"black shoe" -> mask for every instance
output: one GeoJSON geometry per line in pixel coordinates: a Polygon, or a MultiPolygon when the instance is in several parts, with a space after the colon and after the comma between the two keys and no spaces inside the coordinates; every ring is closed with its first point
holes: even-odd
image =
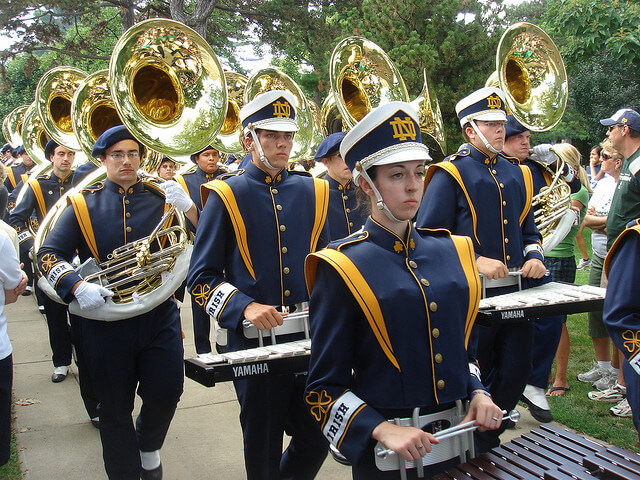
{"type": "Polygon", "coordinates": [[[141,480],[162,480],[163,474],[162,469],[162,465],[161,463],[158,467],[152,470],[148,470],[142,469],[141,472],[141,477],[140,475],[141,480]]]}
{"type": "Polygon", "coordinates": [[[27,286],[22,294],[22,296],[30,296],[32,294],[33,288],[31,286],[27,286]]]}
{"type": "Polygon", "coordinates": [[[521,397],[521,401],[526,404],[529,408],[530,412],[534,419],[541,423],[549,423],[553,421],[553,417],[550,411],[539,407],[532,402],[523,395],[521,397]]]}
{"type": "Polygon", "coordinates": [[[97,429],[100,429],[100,422],[99,417],[95,417],[90,419],[91,424],[97,429]]]}
{"type": "Polygon", "coordinates": [[[68,367],[62,366],[64,367],[57,367],[54,369],[54,373],[52,374],[51,379],[53,383],[57,383],[61,382],[65,380],[68,373],[68,367]]]}

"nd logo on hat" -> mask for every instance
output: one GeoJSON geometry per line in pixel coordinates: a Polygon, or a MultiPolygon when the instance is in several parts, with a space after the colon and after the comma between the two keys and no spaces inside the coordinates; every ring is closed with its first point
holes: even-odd
{"type": "Polygon", "coordinates": [[[286,101],[277,101],[272,104],[274,108],[274,114],[273,112],[274,117],[284,117],[289,118],[291,115],[291,105],[286,101]]]}

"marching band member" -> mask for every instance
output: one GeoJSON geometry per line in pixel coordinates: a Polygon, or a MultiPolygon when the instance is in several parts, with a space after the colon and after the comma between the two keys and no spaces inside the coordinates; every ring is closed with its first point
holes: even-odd
{"type": "Polygon", "coordinates": [[[164,180],[171,180],[175,178],[178,165],[176,161],[164,155],[159,166],[158,165],[157,173],[158,177],[164,180]]]}
{"type": "MultiPolygon", "coordinates": [[[[192,162],[196,163],[196,168],[183,174],[175,176],[175,180],[180,184],[189,195],[196,206],[198,212],[202,212],[202,204],[200,190],[202,185],[218,177],[221,172],[219,166],[220,156],[220,152],[210,145],[200,151],[190,156],[192,162]]],[[[199,354],[211,353],[210,332],[210,319],[209,314],[204,311],[201,306],[197,304],[192,294],[191,299],[193,322],[193,328],[196,352],[199,354]]]]}
{"type": "MultiPolygon", "coordinates": [[[[82,334],[82,348],[86,357],[88,370],[99,401],[100,432],[105,468],[110,479],[162,479],[162,468],[159,453],[183,389],[183,350],[179,315],[174,299],[168,298],[150,312],[120,321],[100,321],[79,317],[82,334]],[[131,417],[136,391],[142,399],[142,407],[134,427],[131,417]]],[[[99,285],[83,281],[69,263],[76,251],[82,262],[92,257],[101,262],[116,248],[149,235],[164,215],[165,201],[152,186],[141,182],[137,175],[144,148],[124,126],[116,126],[105,131],[94,144],[93,154],[106,168],[107,179],[88,188],[70,198],[71,207],[65,210],[38,252],[38,262],[43,273],[62,299],[68,303],[75,298],[82,310],[98,309],[112,292],[99,285]]],[[[165,182],[176,186],[165,195],[179,209],[191,208],[192,203],[181,187],[173,182],[165,182]]]]}
{"type": "Polygon", "coordinates": [[[626,230],[621,233],[609,251],[605,260],[604,271],[608,278],[607,292],[603,310],[603,320],[611,337],[613,342],[626,357],[623,366],[626,385],[626,397],[633,414],[633,420],[636,430],[640,433],[640,340],[640,298],[638,294],[640,287],[640,218],[629,223],[626,230]]]}
{"type": "Polygon", "coordinates": [[[13,159],[11,152],[11,147],[8,143],[4,144],[0,151],[1,155],[1,161],[4,165],[9,166],[13,159]]]}
{"type": "Polygon", "coordinates": [[[346,134],[342,131],[328,135],[320,144],[315,156],[315,162],[321,162],[328,170],[323,178],[329,182],[329,206],[328,217],[329,229],[332,239],[338,239],[343,238],[360,229],[366,220],[366,216],[363,210],[358,204],[356,197],[356,186],[353,181],[353,174],[340,154],[340,145],[346,134]]]}
{"type": "MultiPolygon", "coordinates": [[[[35,163],[34,161],[26,151],[23,145],[17,148],[17,154],[22,160],[20,164],[8,168],[7,177],[4,182],[4,184],[10,194],[20,182],[25,183],[28,179],[30,170],[34,167],[35,163]]],[[[8,207],[10,211],[15,205],[10,203],[8,207]]]]}
{"type": "MultiPolygon", "coordinates": [[[[456,107],[463,133],[467,141],[458,152],[446,158],[443,162],[430,165],[425,178],[425,192],[417,217],[417,227],[446,228],[455,234],[466,235],[472,239],[478,270],[483,275],[488,297],[518,290],[518,276],[522,277],[522,287],[533,286],[546,273],[539,233],[535,226],[531,204],[533,187],[530,168],[513,165],[501,152],[504,143],[506,117],[504,95],[498,88],[485,87],[460,100],[456,107]]],[[[498,406],[508,411],[515,407],[527,382],[531,368],[531,357],[534,327],[529,319],[520,319],[485,328],[476,326],[473,333],[477,338],[477,357],[484,381],[498,406]]],[[[477,433],[478,447],[483,452],[499,445],[499,435],[507,425],[502,425],[500,429],[477,433]]]]}
{"type": "MultiPolygon", "coordinates": [[[[374,465],[374,442],[378,441],[408,461],[419,460],[439,442],[430,434],[418,428],[398,426],[386,420],[397,417],[411,417],[414,408],[419,406],[423,424],[430,423],[434,413],[455,409],[455,400],[471,398],[470,408],[465,420],[476,420],[480,428],[497,428],[502,420],[501,410],[494,404],[480,381],[478,368],[466,349],[480,297],[480,286],[471,242],[468,238],[453,236],[444,229],[416,229],[410,224],[419,207],[422,194],[425,162],[431,159],[421,139],[417,114],[410,105],[402,102],[391,102],[372,111],[347,134],[340,147],[342,156],[354,173],[355,182],[368,198],[371,214],[361,232],[331,243],[328,248],[307,257],[306,274],[311,296],[310,304],[312,348],[305,400],[327,439],[352,462],[354,479],[398,478],[398,472],[381,472],[374,465]]],[[[460,462],[457,451],[454,459],[428,467],[431,475],[460,462]]]]}
{"type": "MultiPolygon", "coordinates": [[[[46,143],[44,152],[46,157],[52,164],[52,169],[50,173],[40,175],[26,182],[26,190],[21,200],[13,209],[9,217],[9,223],[18,233],[21,253],[29,251],[33,246],[33,237],[29,228],[29,224],[34,213],[38,223],[44,218],[49,210],[71,186],[72,173],[71,169],[75,156],[74,152],[51,140],[46,143]]],[[[72,347],[66,307],[50,299],[43,294],[38,296],[44,307],[44,313],[47,320],[54,370],[51,378],[52,382],[57,383],[62,381],[66,378],[72,358],[72,347]]]]}
{"type": "MultiPolygon", "coordinates": [[[[547,423],[554,420],[545,393],[548,384],[549,374],[561,336],[563,323],[561,315],[534,319],[535,328],[532,363],[532,370],[521,399],[527,404],[533,417],[540,422],[547,423]]],[[[531,152],[530,138],[532,133],[517,121],[513,115],[508,115],[505,127],[505,142],[502,151],[514,164],[528,166],[532,174],[534,196],[550,185],[553,177],[543,165],[547,166],[551,171],[555,171],[560,160],[549,144],[538,145],[531,152]]],[[[578,173],[565,161],[561,175],[570,187],[572,193],[577,193],[582,187],[578,173]]]]}
{"type": "MultiPolygon", "coordinates": [[[[283,320],[283,309],[301,309],[308,299],[304,278],[304,259],[307,254],[326,244],[328,233],[325,226],[328,198],[328,184],[305,173],[287,171],[287,166],[296,130],[294,98],[290,93],[276,90],[262,93],[242,108],[240,114],[245,136],[244,144],[252,157],[244,168],[205,184],[202,189],[203,210],[197,231],[188,279],[188,289],[200,307],[228,332],[228,351],[258,347],[258,339],[245,337],[245,330],[272,330],[279,343],[303,339],[303,330],[283,320]]],[[[245,464],[248,479],[313,479],[327,454],[328,446],[305,407],[303,397],[306,376],[290,374],[236,380],[234,384],[241,408],[240,419],[243,431],[245,464]],[[282,452],[283,431],[292,437],[286,452],[282,452]]]]}

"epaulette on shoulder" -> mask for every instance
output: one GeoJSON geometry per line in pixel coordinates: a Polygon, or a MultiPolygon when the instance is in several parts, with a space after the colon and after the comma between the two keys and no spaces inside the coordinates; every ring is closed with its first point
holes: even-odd
{"type": "Polygon", "coordinates": [[[369,234],[365,231],[360,231],[352,234],[344,238],[330,242],[327,248],[331,248],[340,251],[344,248],[350,245],[358,243],[368,238],[369,234]]]}
{"type": "Polygon", "coordinates": [[[628,223],[626,228],[632,228],[640,225],[640,218],[638,219],[636,219],[628,223]]]}
{"type": "Polygon", "coordinates": [[[420,233],[426,233],[430,235],[447,236],[451,236],[451,232],[449,230],[442,228],[434,228],[420,227],[416,227],[416,231],[420,233]]]}
{"type": "Polygon", "coordinates": [[[237,169],[237,170],[219,175],[216,179],[220,180],[224,180],[228,178],[242,174],[246,170],[242,169],[237,169]]]}
{"type": "Polygon", "coordinates": [[[498,155],[502,157],[507,160],[516,165],[520,165],[521,163],[519,159],[515,157],[506,155],[502,152],[501,151],[498,155]]]}
{"type": "Polygon", "coordinates": [[[39,180],[46,179],[50,179],[51,175],[51,172],[47,172],[49,173],[44,173],[36,176],[36,179],[41,179],[39,180]]]}
{"type": "Polygon", "coordinates": [[[83,193],[89,193],[98,191],[104,188],[104,183],[105,182],[101,181],[87,186],[80,191],[83,193]]]}
{"type": "Polygon", "coordinates": [[[455,153],[444,159],[446,160],[443,161],[453,161],[459,158],[462,158],[470,155],[471,151],[469,148],[462,148],[455,153]]]}
{"type": "Polygon", "coordinates": [[[312,175],[308,172],[304,171],[293,170],[289,170],[289,174],[295,175],[299,175],[308,177],[312,177],[312,175]]]}

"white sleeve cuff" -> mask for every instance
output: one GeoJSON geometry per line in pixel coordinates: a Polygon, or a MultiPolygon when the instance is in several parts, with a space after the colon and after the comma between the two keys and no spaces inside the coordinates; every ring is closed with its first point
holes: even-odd
{"type": "Polygon", "coordinates": [[[541,246],[537,244],[531,244],[524,247],[524,256],[526,257],[529,253],[533,251],[537,251],[540,255],[544,256],[544,252],[541,246]]]}
{"type": "Polygon", "coordinates": [[[211,294],[204,310],[217,322],[221,313],[229,299],[237,290],[232,284],[225,282],[219,285],[211,294]]]}

